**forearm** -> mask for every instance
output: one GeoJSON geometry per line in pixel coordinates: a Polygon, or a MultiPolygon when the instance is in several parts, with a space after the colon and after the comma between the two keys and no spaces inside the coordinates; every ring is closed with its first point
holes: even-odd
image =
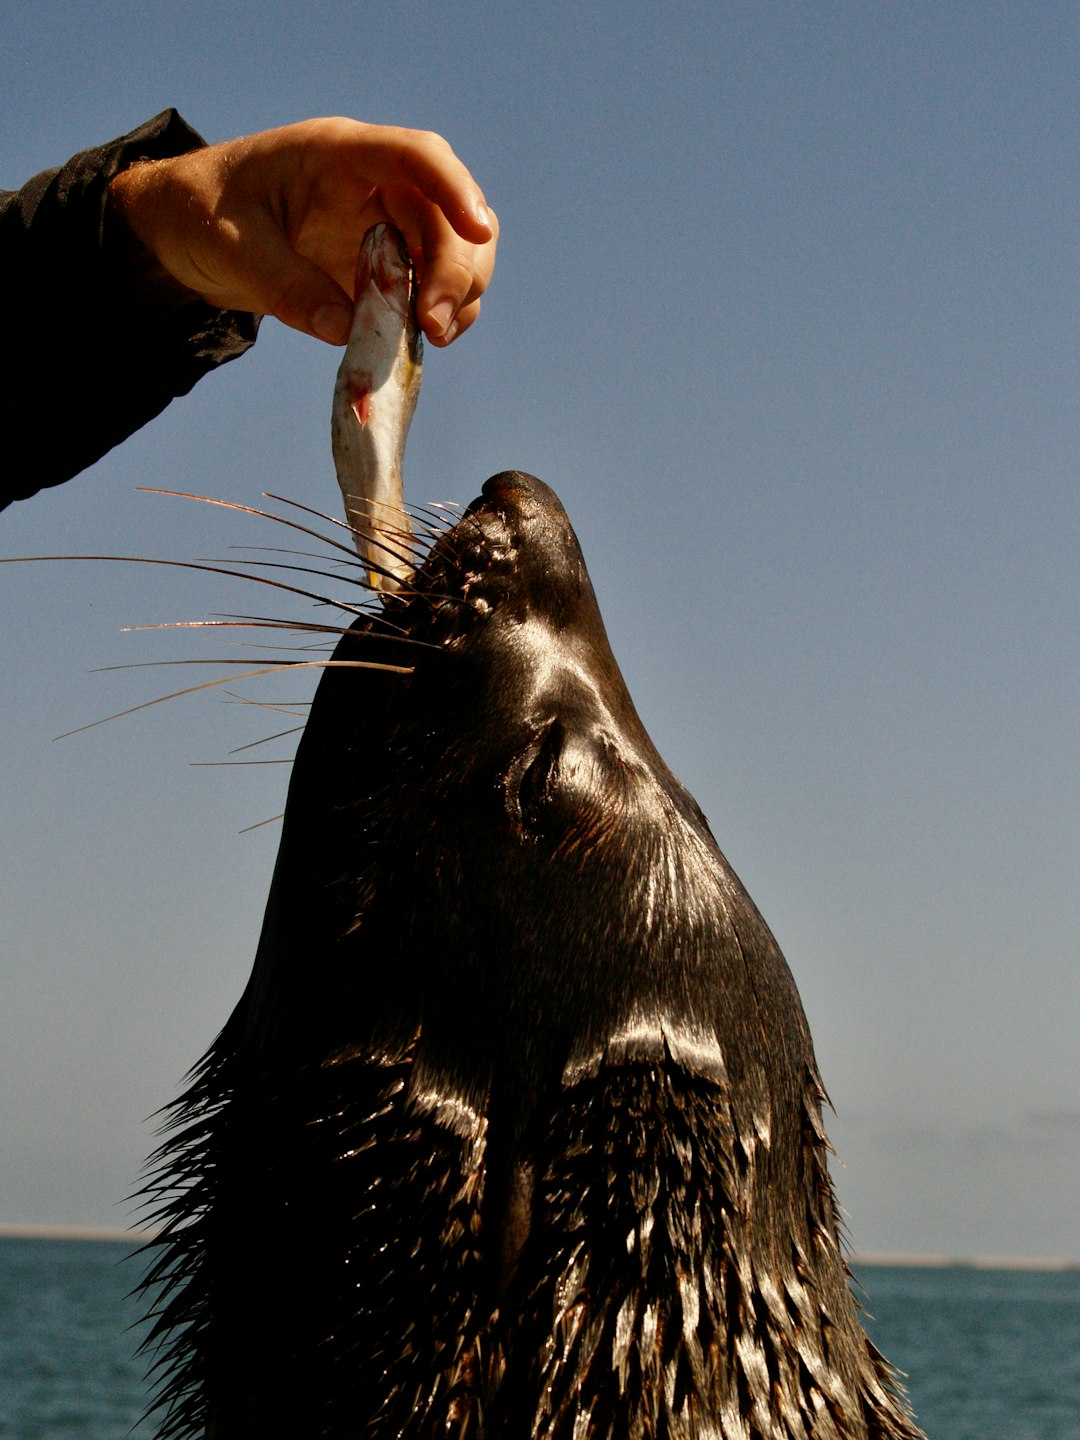
{"type": "Polygon", "coordinates": [[[8,463],[0,477],[0,506],[72,477],[160,412],[174,397],[187,393],[205,373],[250,348],[258,323],[249,313],[214,310],[169,280],[111,210],[108,201],[109,180],[135,162],[187,153],[204,142],[171,110],[118,140],[80,153],[59,169],[43,173],[0,200],[0,255],[6,287],[4,332],[10,379],[0,391],[0,415],[7,444],[8,463]]]}

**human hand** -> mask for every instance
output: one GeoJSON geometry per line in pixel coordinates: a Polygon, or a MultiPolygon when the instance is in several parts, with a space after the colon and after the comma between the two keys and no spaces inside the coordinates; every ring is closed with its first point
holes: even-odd
{"type": "Polygon", "coordinates": [[[173,281],[215,307],[272,314],[292,327],[337,345],[346,342],[352,317],[355,262],[363,234],[371,224],[388,219],[404,234],[418,271],[417,319],[429,342],[447,345],[475,321],[493,268],[499,225],[475,181],[444,139],[434,133],[366,124],[341,117],[309,120],[161,160],[141,162],[116,175],[109,185],[110,204],[173,281]]]}

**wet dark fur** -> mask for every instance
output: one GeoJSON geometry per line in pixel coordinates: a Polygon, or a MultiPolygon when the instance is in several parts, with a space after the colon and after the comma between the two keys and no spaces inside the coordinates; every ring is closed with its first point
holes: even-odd
{"type": "Polygon", "coordinates": [[[152,1283],[167,1282],[157,1313],[165,1434],[233,1437],[469,1437],[559,1440],[918,1436],[883,1362],[862,1332],[840,1250],[814,1054],[795,985],[771,934],[717,848],[695,803],[664,765],[641,725],[610,651],[576,538],[553,492],[514,472],[488,481],[483,497],[433,549],[410,595],[386,601],[384,621],[364,622],[341,643],[337,656],[412,664],[408,677],[348,668],[325,673],[297,759],[281,848],[254,972],[242,999],[176,1109],[155,1182],[167,1226],[152,1283]]]}

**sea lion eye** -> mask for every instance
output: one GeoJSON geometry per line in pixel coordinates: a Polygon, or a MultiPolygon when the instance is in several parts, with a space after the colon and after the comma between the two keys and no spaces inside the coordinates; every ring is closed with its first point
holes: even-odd
{"type": "Polygon", "coordinates": [[[542,814],[553,798],[558,777],[560,759],[564,743],[563,726],[557,721],[551,721],[544,732],[527,747],[509,773],[507,791],[508,806],[514,818],[522,828],[535,834],[543,829],[542,814]]]}

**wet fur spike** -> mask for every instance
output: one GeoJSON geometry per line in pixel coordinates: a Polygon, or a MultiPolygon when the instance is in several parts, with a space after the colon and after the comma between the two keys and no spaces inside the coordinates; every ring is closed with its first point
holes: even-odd
{"type": "Polygon", "coordinates": [[[713,840],[699,809],[658,756],[634,709],[610,650],[576,539],[557,498],[543,483],[514,471],[494,478],[453,529],[440,534],[412,582],[344,635],[320,684],[297,755],[278,860],[253,973],[240,1002],[173,1109],[145,1197],[163,1227],[148,1277],[162,1436],[307,1440],[919,1440],[892,1373],[863,1333],[843,1259],[822,1121],[823,1092],[795,983],[768,929],[713,840]],[[358,668],[373,653],[398,671],[358,668]]]}

